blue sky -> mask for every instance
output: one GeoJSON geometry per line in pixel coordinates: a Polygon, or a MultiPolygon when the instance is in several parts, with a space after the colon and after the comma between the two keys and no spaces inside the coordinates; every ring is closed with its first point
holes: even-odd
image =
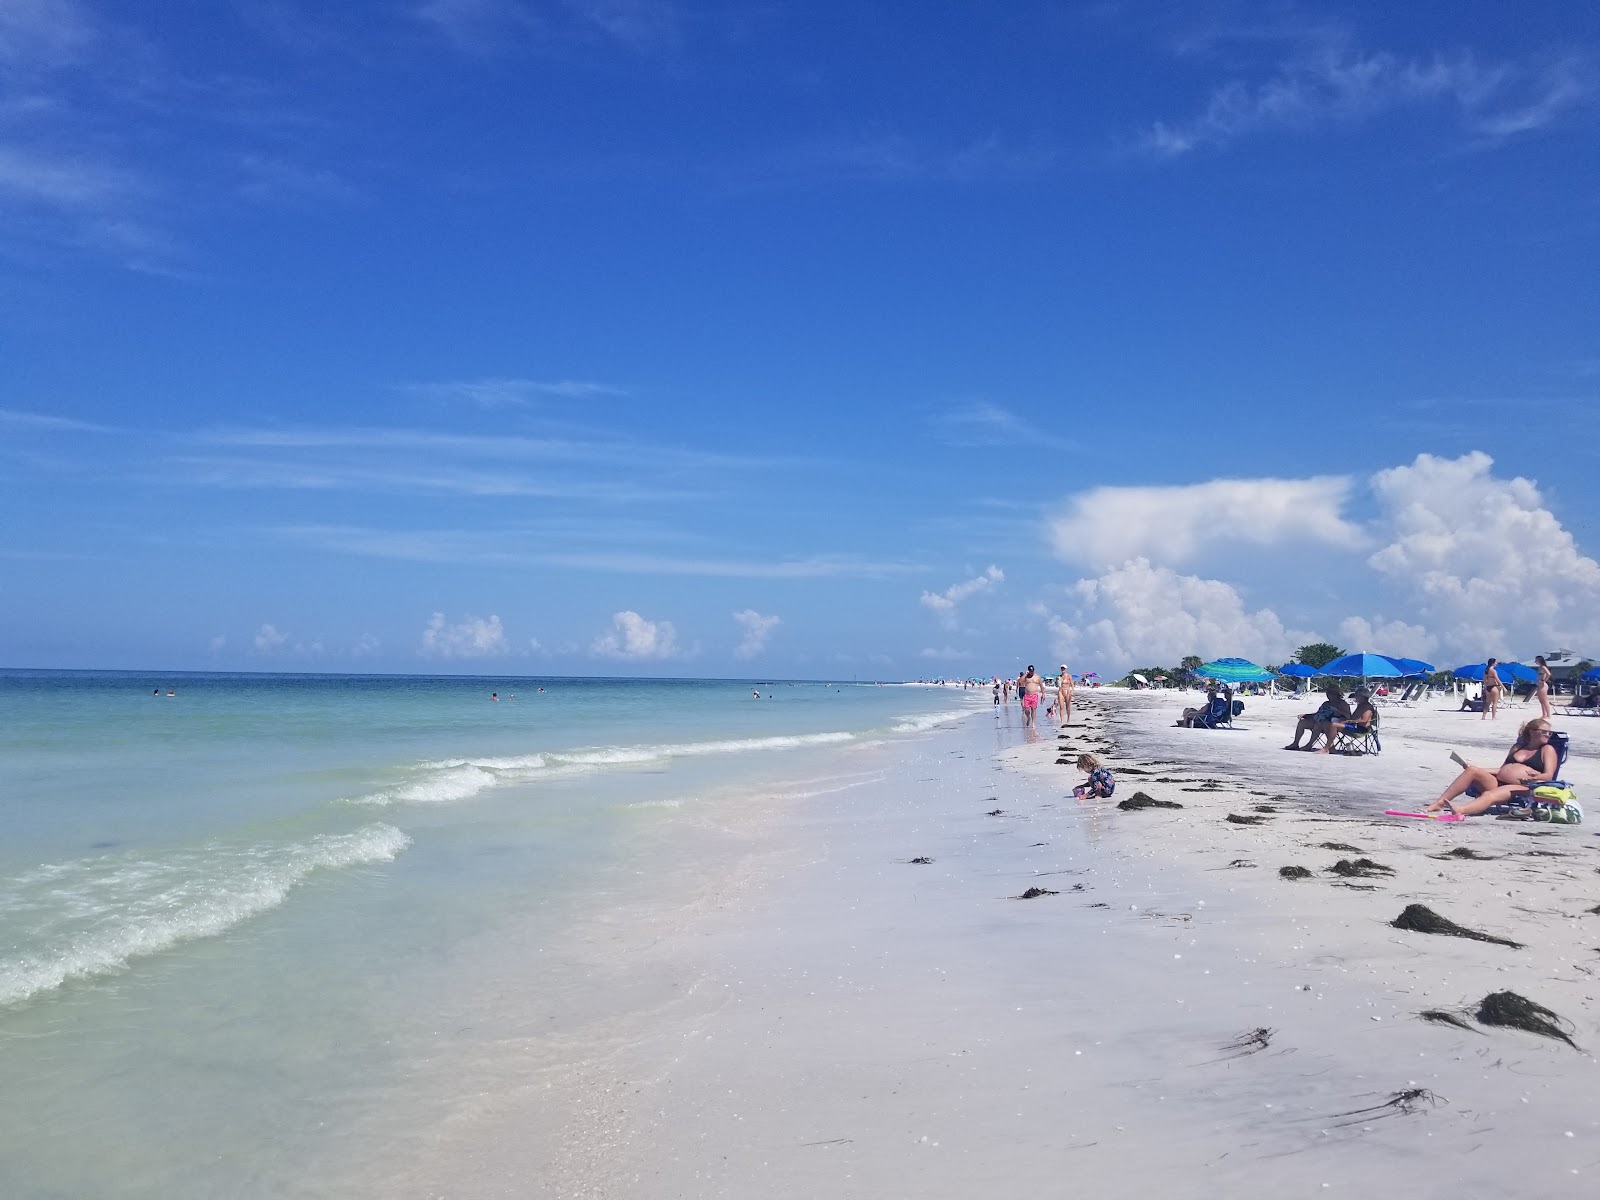
{"type": "Polygon", "coordinates": [[[721,4],[647,0],[210,0],[134,6],[75,0],[0,0],[0,664],[36,666],[880,676],[992,672],[1046,659],[1104,671],[1196,653],[1278,658],[1307,637],[1442,661],[1571,647],[1600,657],[1592,455],[1600,374],[1600,10],[1581,5],[1425,4],[721,4]]]}

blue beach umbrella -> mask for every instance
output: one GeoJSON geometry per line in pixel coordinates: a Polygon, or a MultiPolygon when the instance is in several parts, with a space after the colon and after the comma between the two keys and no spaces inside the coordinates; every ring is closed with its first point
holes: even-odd
{"type": "Polygon", "coordinates": [[[1403,677],[1424,676],[1432,674],[1436,669],[1433,665],[1419,660],[1390,656],[1384,656],[1398,668],[1402,671],[1403,677]]]}
{"type": "Polygon", "coordinates": [[[1398,678],[1406,674],[1393,662],[1384,656],[1368,653],[1355,653],[1338,658],[1318,669],[1317,674],[1345,678],[1398,678]]]}
{"type": "MultiPolygon", "coordinates": [[[[1498,662],[1495,670],[1502,680],[1512,680],[1522,682],[1533,682],[1537,680],[1537,673],[1531,669],[1516,663],[1498,662]]],[[[1472,681],[1482,681],[1487,663],[1478,663],[1457,668],[1453,673],[1454,677],[1472,681]]]]}
{"type": "Polygon", "coordinates": [[[1600,681],[1600,666],[1585,672],[1579,677],[1583,680],[1588,681],[1600,681]]]}
{"type": "Polygon", "coordinates": [[[1197,675],[1225,682],[1263,682],[1273,679],[1273,673],[1247,660],[1240,658],[1224,658],[1203,664],[1194,671],[1197,675]]]}
{"type": "Polygon", "coordinates": [[[1278,673],[1282,675],[1290,676],[1295,678],[1308,679],[1313,677],[1320,673],[1318,669],[1302,663],[1290,663],[1279,668],[1278,673]]]}

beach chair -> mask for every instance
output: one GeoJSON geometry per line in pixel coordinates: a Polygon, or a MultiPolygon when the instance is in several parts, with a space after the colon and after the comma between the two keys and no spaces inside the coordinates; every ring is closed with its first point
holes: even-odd
{"type": "Polygon", "coordinates": [[[1368,754],[1376,756],[1382,752],[1381,740],[1379,736],[1380,714],[1375,710],[1370,724],[1365,726],[1351,723],[1342,723],[1337,729],[1331,752],[1343,754],[1368,754]]]}
{"type": "Polygon", "coordinates": [[[1506,803],[1492,806],[1486,811],[1493,815],[1521,819],[1529,819],[1571,824],[1581,823],[1583,814],[1571,785],[1559,777],[1568,756],[1569,736],[1563,732],[1551,732],[1549,743],[1558,753],[1557,778],[1518,790],[1506,803]]]}
{"type": "Polygon", "coordinates": [[[1195,727],[1202,727],[1210,729],[1233,728],[1233,717],[1244,710],[1244,702],[1219,695],[1208,707],[1207,712],[1197,717],[1194,723],[1195,727]]]}

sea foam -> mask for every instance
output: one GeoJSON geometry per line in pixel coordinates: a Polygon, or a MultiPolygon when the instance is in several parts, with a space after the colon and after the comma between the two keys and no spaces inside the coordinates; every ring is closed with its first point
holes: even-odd
{"type": "Polygon", "coordinates": [[[0,959],[0,1007],[13,1006],[71,981],[120,972],[134,959],[155,954],[182,942],[217,935],[250,918],[280,905],[292,890],[316,870],[393,860],[411,841],[407,835],[388,824],[372,824],[347,833],[318,835],[302,842],[239,844],[218,841],[157,856],[100,856],[40,867],[0,885],[0,917],[20,934],[14,949],[0,959]]]}

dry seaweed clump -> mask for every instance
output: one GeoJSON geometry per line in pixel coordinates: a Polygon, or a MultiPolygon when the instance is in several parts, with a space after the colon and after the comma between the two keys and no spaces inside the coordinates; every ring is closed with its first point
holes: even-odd
{"type": "Polygon", "coordinates": [[[1460,926],[1439,915],[1422,904],[1410,904],[1390,923],[1392,927],[1410,931],[1458,937],[1492,943],[1518,949],[1524,948],[1524,944],[1460,926]]]}
{"type": "Polygon", "coordinates": [[[1015,898],[1025,900],[1059,894],[1058,891],[1036,887],[1030,887],[1015,898]]]}
{"type": "Polygon", "coordinates": [[[927,865],[932,864],[934,860],[930,857],[924,856],[919,856],[909,860],[909,864],[914,865],[927,865]]]}
{"type": "Polygon", "coordinates": [[[1470,847],[1458,846],[1447,852],[1430,856],[1436,859],[1453,859],[1483,861],[1492,861],[1498,856],[1490,856],[1481,854],[1470,847]]]}
{"type": "Polygon", "coordinates": [[[1156,799],[1139,790],[1132,796],[1118,803],[1118,809],[1126,811],[1151,808],[1180,809],[1184,806],[1181,803],[1156,799]]]}
{"type": "Polygon", "coordinates": [[[1279,868],[1280,877],[1290,880],[1297,880],[1311,878],[1313,873],[1303,866],[1292,865],[1279,868]]]}
{"type": "Polygon", "coordinates": [[[1230,823],[1245,825],[1258,825],[1264,822],[1268,818],[1258,815],[1243,815],[1230,813],[1226,815],[1225,820],[1230,823]]]}
{"type": "Polygon", "coordinates": [[[1332,851],[1347,852],[1361,854],[1360,848],[1350,844],[1334,842],[1324,842],[1319,845],[1319,848],[1332,851]]]}
{"type": "Polygon", "coordinates": [[[1395,873],[1392,868],[1364,857],[1353,860],[1341,859],[1327,870],[1332,873],[1347,878],[1362,878],[1391,876],[1395,873]]]}
{"type": "Polygon", "coordinates": [[[1561,1027],[1564,1022],[1556,1013],[1511,991],[1502,991],[1487,995],[1480,1004],[1476,1017],[1483,1024],[1515,1028],[1539,1035],[1564,1041],[1577,1050],[1577,1045],[1561,1027]]]}

